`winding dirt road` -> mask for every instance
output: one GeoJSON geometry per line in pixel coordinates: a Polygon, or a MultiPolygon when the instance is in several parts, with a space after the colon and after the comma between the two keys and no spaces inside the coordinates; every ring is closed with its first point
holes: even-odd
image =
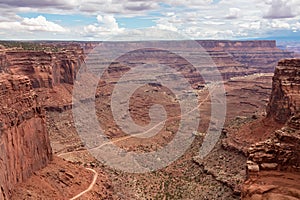
{"type": "MultiPolygon", "coordinates": [[[[199,109],[200,106],[209,99],[210,95],[209,93],[197,106],[188,112],[177,116],[170,118],[159,123],[150,129],[142,133],[136,134],[131,135],[119,138],[116,139],[102,144],[102,145],[89,150],[94,150],[102,147],[106,145],[113,144],[126,140],[133,137],[143,135],[155,128],[161,124],[166,122],[167,120],[180,118],[181,117],[187,115],[196,110],[199,109]]],[[[94,173],[94,177],[92,182],[88,188],[72,198],[69,200],[74,200],[80,197],[91,190],[94,186],[97,180],[98,174],[95,170],[88,168],[85,169],[92,171],[94,173]]],[[[57,156],[61,156],[71,154],[80,151],[74,151],[72,152],[62,153],[57,156]]],[[[214,86],[211,91],[212,91],[216,89],[216,87],[214,86]]],[[[86,150],[79,150],[82,151],[88,151],[86,150]]]]}
{"type": "MultiPolygon", "coordinates": [[[[188,112],[183,114],[178,115],[171,118],[165,119],[167,120],[162,121],[154,126],[150,129],[146,131],[141,133],[135,134],[130,135],[119,138],[113,139],[110,141],[102,144],[102,145],[89,149],[89,151],[98,149],[106,145],[113,144],[115,144],[122,141],[132,138],[136,136],[141,136],[146,134],[150,131],[154,129],[160,125],[164,123],[168,120],[180,118],[183,116],[189,115],[191,113],[198,109],[199,109],[200,106],[209,99],[210,95],[210,93],[209,93],[197,106],[188,112]]],[[[62,156],[67,155],[74,153],[85,151],[88,151],[86,150],[78,150],[80,151],[75,151],[64,153],[58,154],[58,156],[62,156]]],[[[210,92],[213,92],[216,88],[216,86],[212,86],[214,87],[211,87],[211,91],[210,92]]]]}
{"type": "Polygon", "coordinates": [[[98,175],[98,174],[95,170],[90,168],[85,168],[88,170],[93,172],[94,174],[93,180],[89,187],[85,190],[75,196],[70,199],[70,200],[74,200],[80,197],[91,190],[92,190],[92,189],[96,183],[98,175]]]}

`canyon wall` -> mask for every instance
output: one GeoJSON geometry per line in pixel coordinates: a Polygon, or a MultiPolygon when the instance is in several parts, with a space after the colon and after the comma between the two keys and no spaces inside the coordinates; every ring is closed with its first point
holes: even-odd
{"type": "Polygon", "coordinates": [[[61,83],[73,84],[76,77],[76,73],[77,73],[84,59],[84,53],[82,49],[78,47],[77,49],[66,50],[61,52],[53,53],[52,56],[52,64],[53,62],[52,71],[52,75],[53,83],[54,85],[58,85],[61,83]]]}
{"type": "Polygon", "coordinates": [[[281,123],[285,123],[290,117],[292,115],[300,111],[300,106],[300,59],[286,59],[279,62],[277,68],[276,66],[275,74],[273,78],[272,94],[267,108],[267,113],[268,117],[272,117],[277,121],[281,123]]]}
{"type": "MultiPolygon", "coordinates": [[[[276,41],[219,41],[215,40],[201,41],[200,40],[195,42],[189,41],[151,41],[129,42],[106,42],[101,54],[111,53],[111,49],[138,49],[125,56],[122,56],[123,62],[118,64],[127,66],[131,64],[131,62],[142,63],[152,62],[154,63],[158,60],[162,63],[171,63],[181,72],[187,77],[191,78],[193,83],[202,85],[203,83],[202,77],[191,67],[197,67],[201,68],[203,74],[209,76],[212,69],[210,60],[212,60],[214,64],[218,69],[225,81],[233,77],[249,75],[257,73],[273,73],[277,62],[283,58],[291,58],[295,55],[291,52],[284,51],[276,47],[276,41]],[[184,58],[197,59],[195,62],[202,66],[190,66],[185,62],[184,58]],[[175,52],[166,53],[166,50],[171,48],[183,55],[183,59],[178,56],[170,55],[175,52]],[[148,48],[143,49],[139,49],[141,45],[148,48]],[[197,47],[196,42],[200,43],[198,49],[194,47],[197,47]],[[202,46],[204,50],[201,50],[200,46],[202,46]]],[[[98,43],[81,43],[82,48],[88,53],[89,52],[98,45],[102,45],[104,43],[98,43]]],[[[116,74],[121,68],[117,66],[114,70],[116,74]]],[[[213,77],[216,73],[211,73],[213,77]]]]}
{"type": "MultiPolygon", "coordinates": [[[[198,44],[206,51],[210,57],[218,68],[224,79],[226,80],[232,77],[252,74],[257,73],[273,73],[276,65],[278,61],[284,58],[293,58],[295,53],[282,50],[276,47],[276,41],[271,40],[267,41],[243,41],[209,40],[197,40],[198,44]]],[[[157,50],[163,50],[172,47],[172,49],[177,49],[184,54],[192,54],[194,55],[199,54],[199,58],[203,57],[203,53],[195,51],[195,43],[182,41],[160,41],[158,42],[143,42],[143,46],[153,46],[153,44],[158,43],[155,46],[161,47],[157,50]]],[[[124,48],[131,44],[132,48],[137,47],[140,42],[114,42],[109,44],[114,48],[124,48]]],[[[89,52],[99,44],[95,43],[81,43],[81,45],[86,52],[89,52]]],[[[143,55],[139,56],[143,58],[143,55]]],[[[203,60],[206,60],[205,56],[203,60]]]]}
{"type": "Polygon", "coordinates": [[[38,88],[42,87],[51,88],[56,85],[63,83],[73,84],[77,72],[84,58],[84,54],[82,49],[78,46],[72,46],[72,48],[66,49],[59,49],[52,52],[49,52],[41,50],[36,51],[30,50],[14,50],[10,49],[0,53],[0,70],[10,74],[17,75],[24,75],[29,77],[31,81],[34,88],[38,88]]]}
{"type": "Polygon", "coordinates": [[[267,117],[273,118],[277,123],[285,123],[285,126],[281,129],[276,131],[274,136],[268,140],[260,142],[251,146],[249,150],[249,159],[248,164],[250,170],[258,171],[265,168],[274,169],[281,169],[292,168],[300,170],[300,103],[300,59],[284,59],[279,62],[274,74],[273,81],[272,91],[269,103],[267,109],[267,117]]]}
{"type": "Polygon", "coordinates": [[[278,123],[284,124],[282,128],[276,131],[266,141],[262,141],[252,145],[248,151],[248,159],[247,163],[248,179],[244,185],[242,196],[246,199],[277,199],[295,199],[300,198],[300,186],[299,182],[300,162],[300,59],[286,59],[279,62],[274,74],[272,92],[267,110],[267,117],[271,118],[278,123]]]}
{"type": "Polygon", "coordinates": [[[7,64],[7,59],[5,53],[5,52],[3,49],[2,51],[0,47],[0,72],[3,72],[4,68],[3,70],[3,66],[6,66],[7,64]]]}
{"type": "Polygon", "coordinates": [[[0,199],[10,199],[11,191],[13,189],[14,185],[27,179],[36,171],[46,166],[52,157],[50,143],[46,129],[45,122],[45,113],[38,103],[36,94],[32,89],[32,85],[29,78],[25,76],[11,75],[2,73],[0,76],[0,102],[1,106],[0,111],[0,199]]]}
{"type": "Polygon", "coordinates": [[[209,51],[215,51],[213,52],[221,51],[226,52],[232,56],[236,62],[242,63],[241,64],[249,70],[253,71],[257,73],[273,73],[276,65],[278,61],[284,58],[293,58],[294,56],[293,52],[285,51],[280,49],[276,47],[276,41],[270,40],[266,41],[260,40],[262,41],[197,41],[201,46],[209,51]]]}
{"type": "Polygon", "coordinates": [[[203,48],[208,49],[210,49],[221,50],[219,49],[226,50],[246,49],[249,48],[276,48],[276,41],[274,40],[263,40],[243,41],[239,41],[221,40],[197,40],[197,41],[203,48]]]}
{"type": "MultiPolygon", "coordinates": [[[[36,50],[13,49],[1,50],[0,55],[0,71],[5,71],[6,73],[24,75],[28,76],[31,80],[33,87],[38,88],[42,87],[51,88],[62,83],[73,84],[76,74],[86,55],[98,45],[102,43],[92,42],[80,42],[76,43],[58,42],[52,43],[42,43],[43,47],[36,50]],[[49,50],[44,50],[48,48],[49,50]]],[[[293,58],[293,53],[277,49],[275,41],[213,41],[197,41],[207,52],[209,57],[214,61],[215,65],[219,70],[223,78],[226,80],[233,77],[247,75],[257,73],[266,73],[273,72],[277,62],[283,58],[293,58]]],[[[160,51],[170,47],[177,49],[183,54],[199,54],[200,59],[203,53],[195,51],[194,47],[184,41],[154,41],[152,42],[143,42],[143,46],[147,46],[151,47],[155,43],[159,43],[155,45],[161,47],[157,51],[160,51]]],[[[138,47],[140,42],[112,42],[108,44],[114,48],[126,48],[130,45],[132,47],[138,47]]],[[[135,53],[138,58],[143,60],[145,56],[143,53],[150,50],[142,50],[140,55],[135,53]]],[[[209,66],[197,66],[204,68],[204,71],[210,71],[209,66]]],[[[158,59],[164,59],[165,54],[161,56],[156,52],[158,59]]],[[[196,79],[201,79],[201,77],[193,77],[196,79]]],[[[112,52],[101,52],[104,54],[112,52]]],[[[194,74],[189,75],[194,76],[194,74]]]]}

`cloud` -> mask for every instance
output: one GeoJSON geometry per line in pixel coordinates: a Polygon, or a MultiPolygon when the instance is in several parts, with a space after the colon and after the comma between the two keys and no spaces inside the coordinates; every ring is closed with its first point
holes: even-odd
{"type": "Polygon", "coordinates": [[[247,23],[243,23],[239,24],[239,28],[240,27],[247,30],[260,30],[262,28],[262,24],[261,26],[262,22],[260,21],[255,21],[253,22],[247,23]]]}
{"type": "Polygon", "coordinates": [[[173,24],[169,23],[163,24],[164,23],[160,23],[158,24],[153,28],[156,28],[162,30],[167,30],[175,32],[179,31],[178,30],[173,24]]]}
{"type": "Polygon", "coordinates": [[[164,0],[166,1],[162,1],[165,3],[172,6],[180,6],[197,7],[202,6],[209,5],[213,3],[213,0],[164,0]]]}
{"type": "Polygon", "coordinates": [[[21,26],[23,26],[27,28],[28,30],[33,31],[41,31],[58,32],[66,32],[66,29],[59,25],[54,23],[54,22],[47,21],[45,17],[41,16],[39,16],[35,18],[23,18],[25,19],[21,22],[21,26]]]}
{"type": "Polygon", "coordinates": [[[103,24],[103,27],[111,30],[115,30],[119,29],[119,26],[115,18],[111,15],[107,15],[102,17],[103,16],[99,15],[97,17],[97,21],[101,24],[103,24]]]}
{"type": "Polygon", "coordinates": [[[125,0],[123,1],[111,0],[5,0],[0,1],[0,22],[1,38],[19,38],[25,36],[35,39],[42,35],[49,36],[55,39],[59,35],[68,39],[72,39],[103,38],[116,35],[127,31],[126,26],[131,27],[141,26],[156,29],[171,30],[192,38],[212,39],[238,39],[242,37],[264,37],[269,36],[271,32],[299,31],[300,13],[300,0],[222,0],[218,1],[210,0],[154,0],[150,1],[142,0],[125,0]],[[37,13],[54,14],[55,21],[49,21],[45,17],[41,16],[34,18],[24,18],[17,15],[18,14],[25,16],[29,13],[37,13]],[[61,26],[59,20],[62,12],[65,15],[73,15],[79,23],[75,23],[64,16],[64,27],[61,26]],[[118,22],[123,23],[121,28],[118,22]],[[84,21],[85,18],[90,21],[84,21]],[[56,33],[55,37],[52,33],[56,33]]]}
{"type": "Polygon", "coordinates": [[[152,10],[158,7],[158,5],[154,2],[130,2],[126,4],[125,3],[123,7],[125,10],[134,11],[143,11],[152,10]]]}
{"type": "Polygon", "coordinates": [[[124,31],[124,28],[120,28],[119,25],[113,15],[107,15],[103,16],[99,15],[97,17],[97,22],[99,23],[92,24],[84,27],[84,32],[82,33],[85,37],[98,38],[110,37],[109,36],[120,34],[124,31]]]}
{"type": "Polygon", "coordinates": [[[71,1],[65,0],[42,0],[44,1],[38,0],[2,0],[0,3],[0,5],[16,7],[20,7],[37,8],[46,8],[53,7],[63,9],[70,9],[75,8],[73,7],[77,5],[81,2],[78,0],[69,0],[71,1]]]}
{"type": "Polygon", "coordinates": [[[182,21],[178,19],[175,13],[171,13],[169,12],[165,14],[165,17],[161,17],[160,19],[154,21],[156,22],[156,26],[151,27],[154,28],[156,28],[162,30],[167,30],[177,32],[178,30],[177,26],[180,26],[182,23],[182,21]]]}
{"type": "Polygon", "coordinates": [[[298,22],[296,22],[296,23],[292,25],[292,29],[295,33],[296,32],[300,30],[300,23],[298,22]]]}
{"type": "Polygon", "coordinates": [[[57,14],[62,13],[58,11],[63,11],[68,13],[79,14],[77,13],[91,14],[95,15],[104,13],[109,14],[132,14],[141,13],[158,8],[158,1],[129,0],[120,1],[112,0],[41,0],[2,0],[0,3],[0,7],[5,7],[19,10],[24,9],[29,9],[27,8],[34,9],[30,11],[33,11],[51,13],[57,14]]]}
{"type": "Polygon", "coordinates": [[[295,14],[293,14],[291,5],[290,5],[288,0],[272,0],[271,5],[267,13],[264,17],[265,18],[270,19],[287,18],[291,18],[295,17],[295,14]]]}
{"type": "Polygon", "coordinates": [[[277,20],[273,20],[271,23],[271,27],[275,29],[290,29],[291,27],[289,23],[277,20]]]}
{"type": "Polygon", "coordinates": [[[242,11],[238,8],[230,8],[229,10],[229,14],[225,17],[228,19],[236,19],[240,17],[240,11],[242,11]]]}
{"type": "Polygon", "coordinates": [[[35,18],[22,18],[22,20],[18,21],[14,21],[0,22],[0,28],[3,29],[18,31],[35,31],[54,32],[67,32],[68,30],[57,24],[53,22],[49,21],[44,17],[43,16],[39,16],[35,18]]]}

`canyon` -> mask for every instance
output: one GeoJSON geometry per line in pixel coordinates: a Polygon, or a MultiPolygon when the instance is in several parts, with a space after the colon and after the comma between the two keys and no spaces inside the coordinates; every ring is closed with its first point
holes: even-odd
{"type": "MultiPolygon", "coordinates": [[[[72,92],[78,71],[94,48],[103,43],[99,42],[32,42],[10,46],[6,43],[0,48],[1,96],[1,119],[0,190],[0,199],[38,199],[62,199],[74,197],[78,191],[84,191],[92,180],[92,174],[87,168],[95,169],[99,175],[94,188],[82,197],[92,199],[144,199],[151,198],[164,199],[239,199],[240,194],[246,199],[259,195],[263,199],[267,194],[256,194],[259,189],[259,173],[265,173],[264,169],[272,169],[275,175],[279,170],[291,172],[298,171],[299,167],[299,101],[299,60],[293,59],[279,60],[294,57],[293,52],[282,50],[276,47],[276,41],[196,41],[205,49],[205,54],[196,52],[195,57],[203,55],[212,60],[223,78],[227,101],[227,113],[225,125],[221,138],[211,153],[204,159],[200,159],[197,155],[204,138],[211,113],[209,112],[212,102],[205,100],[209,93],[205,87],[206,81],[184,59],[162,50],[173,45],[184,55],[194,54],[193,49],[181,41],[160,41],[158,49],[146,49],[134,51],[119,58],[110,65],[98,83],[95,100],[98,120],[111,140],[117,140],[126,136],[115,123],[110,106],[113,90],[120,78],[138,64],[156,61],[163,62],[183,74],[196,92],[200,103],[201,119],[194,142],[184,155],[164,169],[144,174],[131,174],[112,169],[95,159],[85,147],[84,143],[77,133],[72,111],[72,92]],[[272,80],[274,69],[275,73],[272,87],[272,80]]],[[[143,152],[153,151],[170,142],[179,125],[175,118],[180,112],[177,102],[168,89],[158,84],[148,84],[136,91],[130,101],[131,116],[137,124],[145,125],[149,123],[148,108],[155,103],[163,105],[169,114],[164,130],[155,136],[143,141],[139,138],[126,138],[115,143],[128,151],[143,152]],[[144,94],[151,94],[151,99],[144,94]]],[[[134,46],[139,42],[117,42],[109,44],[116,48],[120,48],[125,45],[134,46]]],[[[210,67],[203,63],[199,68],[209,72],[210,67]]],[[[291,180],[297,176],[289,174],[291,180]]],[[[106,55],[111,52],[99,52],[106,55]]],[[[279,193],[283,189],[277,186],[279,193]]],[[[154,45],[146,42],[146,46],[154,45]]]]}

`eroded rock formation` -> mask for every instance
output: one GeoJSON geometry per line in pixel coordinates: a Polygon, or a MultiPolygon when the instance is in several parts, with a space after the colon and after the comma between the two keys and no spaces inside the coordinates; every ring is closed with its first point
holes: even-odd
{"type": "Polygon", "coordinates": [[[252,171],[257,172],[260,170],[277,170],[300,171],[300,113],[290,118],[288,122],[282,129],[275,131],[275,135],[271,138],[265,141],[257,143],[251,146],[248,151],[249,152],[248,163],[248,169],[251,173],[252,171]]]}
{"type": "MultiPolygon", "coordinates": [[[[43,87],[52,87],[61,83],[66,83],[73,84],[77,72],[85,57],[84,52],[88,54],[96,47],[102,43],[92,43],[54,43],[44,44],[43,48],[36,50],[24,50],[16,49],[2,50],[0,54],[0,70],[13,74],[19,74],[29,76],[32,82],[34,88],[43,87]],[[50,52],[46,50],[49,46],[53,46],[50,52]]],[[[293,53],[277,49],[275,41],[197,41],[204,49],[208,53],[195,52],[195,49],[189,46],[185,42],[175,41],[162,41],[154,46],[159,46],[161,51],[170,47],[180,50],[184,54],[195,54],[200,53],[198,57],[205,56],[209,56],[218,68],[224,79],[228,79],[232,77],[246,75],[263,72],[273,72],[276,64],[281,58],[293,58],[293,53]]],[[[138,42],[115,42],[108,45],[114,48],[138,47],[138,42]]],[[[153,46],[153,42],[143,42],[143,46],[153,46]]],[[[196,66],[201,67],[206,71],[209,71],[208,66],[196,66]]],[[[140,60],[146,55],[136,55],[140,60]]],[[[161,58],[165,58],[163,54],[161,58]]],[[[207,58],[202,59],[207,61],[207,58]]],[[[194,77],[198,79],[201,77],[194,77]]],[[[142,53],[144,51],[138,51],[142,53]]],[[[101,52],[105,54],[107,52],[101,52]]],[[[160,59],[158,54],[158,59],[160,59]]]]}
{"type": "MultiPolygon", "coordinates": [[[[232,56],[236,62],[240,62],[245,69],[246,74],[250,74],[255,72],[258,73],[274,72],[274,68],[279,60],[285,58],[291,58],[294,56],[292,52],[284,51],[276,47],[276,41],[269,41],[197,41],[201,46],[210,52],[225,52],[232,56]]],[[[214,56],[211,57],[214,59],[214,56]]]]}
{"type": "Polygon", "coordinates": [[[286,59],[279,62],[277,68],[276,66],[275,74],[273,78],[273,85],[272,94],[268,105],[267,112],[269,117],[273,117],[277,122],[285,123],[290,117],[292,115],[300,111],[300,106],[300,59],[286,59]]]}
{"type": "Polygon", "coordinates": [[[24,76],[4,74],[0,74],[0,102],[1,106],[0,111],[0,188],[0,199],[10,199],[11,191],[14,185],[27,179],[36,171],[46,166],[52,157],[50,144],[45,124],[45,116],[44,112],[37,101],[36,93],[32,90],[32,86],[29,77],[24,76]]]}
{"type": "Polygon", "coordinates": [[[268,117],[272,118],[279,123],[286,123],[281,129],[276,131],[268,140],[256,143],[249,148],[248,153],[249,154],[247,164],[248,176],[249,178],[246,182],[243,189],[243,195],[244,199],[296,199],[300,198],[299,172],[300,172],[300,59],[286,59],[279,62],[274,74],[272,92],[268,108],[268,117]]]}
{"type": "Polygon", "coordinates": [[[51,52],[44,51],[22,50],[15,50],[9,49],[0,53],[0,69],[5,72],[10,74],[21,75],[25,75],[29,77],[31,81],[34,88],[46,87],[47,88],[53,88],[53,86],[63,83],[73,84],[77,72],[80,66],[83,61],[84,57],[83,51],[80,46],[73,46],[69,49],[59,49],[55,51],[51,52]]]}

